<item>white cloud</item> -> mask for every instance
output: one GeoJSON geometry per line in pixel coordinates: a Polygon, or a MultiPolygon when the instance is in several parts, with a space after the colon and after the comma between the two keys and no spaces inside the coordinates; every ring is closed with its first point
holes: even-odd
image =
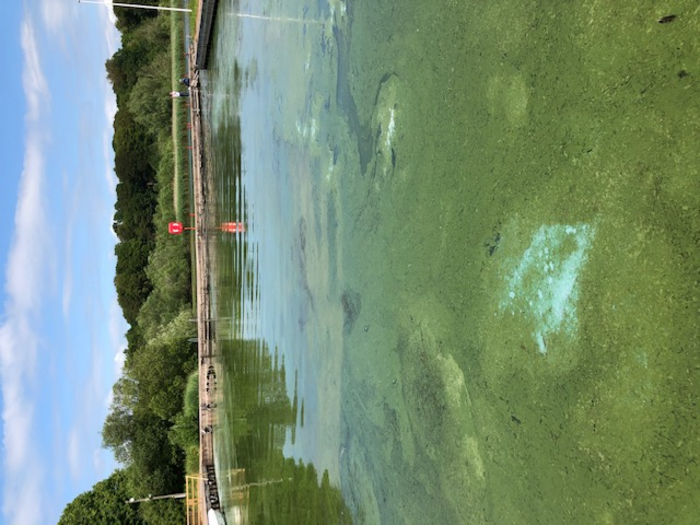
{"type": "Polygon", "coordinates": [[[98,448],[93,450],[92,457],[92,461],[93,467],[96,472],[101,472],[105,471],[106,464],[109,463],[105,459],[105,452],[103,448],[98,448]]]}
{"type": "Polygon", "coordinates": [[[113,8],[105,9],[104,15],[102,17],[102,21],[105,38],[109,55],[112,56],[117,50],[121,42],[121,35],[116,28],[116,23],[117,19],[115,14],[113,8]]]}
{"type": "Polygon", "coordinates": [[[45,236],[46,218],[44,210],[44,177],[43,146],[46,139],[40,120],[49,107],[50,96],[39,58],[33,26],[26,19],[21,25],[21,45],[24,57],[22,79],[27,105],[26,123],[27,131],[23,170],[20,180],[18,200],[15,216],[15,229],[7,265],[5,317],[0,330],[0,375],[2,380],[4,465],[5,490],[3,512],[9,519],[6,523],[29,525],[42,522],[40,490],[44,477],[44,472],[34,452],[36,441],[35,437],[34,406],[31,394],[35,390],[34,377],[39,336],[34,327],[41,305],[41,292],[44,285],[47,244],[48,240],[45,236]]]}
{"type": "Polygon", "coordinates": [[[24,66],[22,76],[23,85],[28,109],[27,120],[31,122],[36,122],[39,116],[39,112],[48,104],[49,92],[46,80],[40,65],[39,56],[33,25],[29,21],[24,20],[21,26],[21,45],[24,56],[24,66]]]}
{"type": "Polygon", "coordinates": [[[82,450],[80,436],[76,429],[74,428],[69,432],[67,458],[68,456],[68,462],[72,478],[77,479],[81,473],[82,450]]]}
{"type": "Polygon", "coordinates": [[[89,10],[98,16],[101,28],[105,38],[105,42],[110,56],[116,51],[120,42],[120,35],[116,28],[116,17],[110,0],[104,0],[107,7],[100,5],[80,5],[80,2],[73,2],[65,0],[39,0],[41,16],[43,23],[54,39],[58,40],[61,46],[66,46],[66,28],[70,26],[81,27],[76,21],[79,15],[79,10],[89,10]]]}
{"type": "MultiPolygon", "coordinates": [[[[65,266],[62,287],[63,292],[62,295],[62,311],[64,318],[68,319],[73,291],[73,278],[72,267],[67,259],[67,263],[65,266]]],[[[72,244],[72,229],[66,228],[64,244],[66,256],[66,260],[71,252],[72,244]]]]}
{"type": "MultiPolygon", "coordinates": [[[[127,347],[127,343],[124,335],[128,328],[127,324],[123,317],[122,311],[115,297],[111,305],[109,316],[109,325],[111,345],[114,350],[115,378],[120,376],[123,368],[126,357],[125,351],[127,347]]],[[[111,397],[111,388],[109,394],[111,397]]]]}
{"type": "Polygon", "coordinates": [[[21,475],[24,464],[31,455],[31,440],[34,410],[34,405],[26,396],[27,376],[33,372],[33,358],[24,356],[23,350],[28,349],[30,355],[36,352],[36,338],[27,325],[26,320],[15,316],[11,316],[0,328],[0,366],[2,371],[3,417],[3,436],[5,455],[4,464],[7,474],[6,479],[18,479],[13,476],[21,475]]]}
{"type": "MultiPolygon", "coordinates": [[[[41,491],[41,485],[43,477],[43,470],[35,458],[31,458],[27,463],[26,468],[37,477],[28,477],[25,479],[21,489],[15,485],[8,490],[12,498],[11,502],[14,511],[11,515],[11,524],[24,525],[29,525],[45,523],[44,509],[36,498],[41,491]]],[[[8,505],[6,504],[3,510],[7,510],[8,505]]]]}
{"type": "MultiPolygon", "coordinates": [[[[36,525],[55,522],[61,495],[53,488],[49,491],[49,475],[68,482],[69,489],[94,482],[94,475],[111,466],[107,452],[89,452],[99,447],[99,419],[105,412],[106,385],[126,346],[123,335],[127,328],[115,299],[101,296],[92,286],[88,313],[80,323],[88,323],[91,336],[91,359],[87,377],[77,373],[74,378],[85,379],[83,392],[75,392],[73,406],[65,406],[62,399],[43,400],[47,388],[61,382],[61,378],[42,377],[45,362],[70,355],[74,348],[59,354],[61,342],[52,340],[52,353],[45,360],[43,330],[57,324],[44,313],[50,300],[56,300],[55,269],[64,266],[61,303],[66,319],[83,295],[73,288],[74,275],[80,275],[79,256],[62,260],[56,248],[61,242],[66,254],[72,254],[82,237],[71,228],[70,214],[51,216],[55,198],[49,199],[49,181],[56,181],[62,167],[73,182],[76,169],[66,169],[62,162],[69,164],[75,154],[89,167],[94,167],[83,151],[75,152],[51,148],[61,140],[58,134],[52,136],[49,116],[62,120],[61,109],[66,107],[65,99],[53,105],[56,115],[52,116],[52,99],[48,79],[58,101],[60,91],[78,97],[79,91],[66,89],[65,80],[91,86],[90,94],[96,96],[67,101],[96,121],[88,136],[97,139],[97,148],[109,162],[107,182],[113,196],[116,182],[112,169],[111,131],[116,105],[104,68],[105,55],[100,56],[100,47],[107,47],[111,54],[117,49],[120,34],[115,30],[112,10],[97,6],[90,16],[100,22],[89,27],[98,44],[76,51],[71,39],[82,37],[86,26],[74,0],[36,0],[29,2],[20,29],[23,60],[22,82],[26,104],[23,164],[4,280],[5,297],[0,320],[0,387],[2,395],[2,462],[3,498],[1,523],[9,525],[36,525]],[[52,409],[70,409],[76,416],[67,435],[46,435],[44,415],[52,409]],[[103,94],[106,101],[103,114],[99,103],[91,107],[86,104],[103,94]],[[54,241],[50,231],[67,231],[67,237],[54,241]],[[56,43],[65,46],[62,63],[54,49],[56,43]],[[105,343],[104,316],[109,320],[109,339],[105,343]],[[64,476],[66,465],[74,484],[64,476]],[[43,36],[39,32],[43,25],[49,30],[43,36]]],[[[101,206],[96,220],[87,222],[89,234],[106,222],[107,207],[101,206]]],[[[93,176],[105,171],[98,162],[99,170],[78,170],[93,176]]],[[[106,275],[91,268],[91,277],[99,281],[106,275]]],[[[73,132],[61,122],[62,136],[73,132]]],[[[68,200],[65,210],[73,208],[68,200]]]]}
{"type": "Polygon", "coordinates": [[[42,0],[40,8],[42,19],[44,24],[51,33],[60,37],[62,31],[67,25],[72,7],[71,3],[63,0],[42,0]]]}

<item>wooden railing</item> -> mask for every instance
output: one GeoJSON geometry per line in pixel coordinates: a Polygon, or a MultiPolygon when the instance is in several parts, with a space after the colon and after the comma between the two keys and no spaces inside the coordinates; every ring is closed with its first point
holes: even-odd
{"type": "Polygon", "coordinates": [[[187,525],[203,525],[202,519],[202,515],[200,512],[200,491],[203,479],[198,476],[186,476],[186,521],[187,525]]]}

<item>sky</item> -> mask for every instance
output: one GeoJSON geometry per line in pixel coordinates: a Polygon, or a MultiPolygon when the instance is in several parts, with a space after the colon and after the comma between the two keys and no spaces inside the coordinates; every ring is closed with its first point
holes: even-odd
{"type": "Polygon", "coordinates": [[[111,388],[121,370],[127,326],[117,303],[113,281],[116,261],[114,255],[115,237],[111,229],[114,210],[116,179],[113,169],[112,124],[117,105],[105,71],[105,61],[119,48],[120,34],[115,30],[112,8],[69,0],[15,0],[3,3],[0,19],[0,48],[4,77],[0,85],[0,152],[3,165],[0,178],[0,277],[2,281],[0,324],[0,408],[2,415],[2,463],[0,467],[0,490],[2,494],[2,523],[6,525],[55,524],[67,503],[112,472],[116,466],[112,454],[101,448],[101,428],[108,410],[111,388]]]}

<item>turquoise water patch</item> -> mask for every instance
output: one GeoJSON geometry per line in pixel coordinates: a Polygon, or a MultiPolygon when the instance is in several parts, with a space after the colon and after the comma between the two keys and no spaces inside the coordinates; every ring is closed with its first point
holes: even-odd
{"type": "Polygon", "coordinates": [[[533,321],[535,326],[532,335],[540,353],[544,355],[548,353],[547,342],[551,335],[556,334],[574,336],[578,326],[577,312],[578,290],[578,278],[587,260],[587,253],[595,235],[595,227],[587,224],[565,225],[542,226],[534,235],[529,246],[506,279],[506,289],[498,307],[503,312],[525,317],[533,321]]]}

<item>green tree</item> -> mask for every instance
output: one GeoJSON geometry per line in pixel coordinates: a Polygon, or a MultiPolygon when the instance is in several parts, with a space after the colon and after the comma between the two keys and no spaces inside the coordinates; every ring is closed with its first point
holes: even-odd
{"type": "Polygon", "coordinates": [[[146,128],[135,120],[133,114],[122,103],[115,114],[113,144],[115,155],[115,170],[120,182],[125,183],[130,182],[136,184],[139,189],[145,190],[148,183],[153,182],[158,151],[153,138],[146,128]]]}
{"type": "Polygon", "coordinates": [[[185,450],[190,448],[199,446],[199,374],[196,369],[188,378],[184,399],[183,410],[176,415],[174,424],[170,432],[170,439],[173,444],[185,450]]]}
{"type": "Polygon", "coordinates": [[[140,505],[140,514],[148,525],[171,525],[184,524],[185,520],[185,510],[183,501],[179,499],[164,500],[145,502],[140,505]]]}
{"type": "Polygon", "coordinates": [[[152,413],[167,421],[174,421],[175,417],[182,409],[183,397],[188,375],[196,369],[196,349],[183,337],[169,334],[165,334],[151,341],[137,353],[133,355],[132,370],[134,377],[138,379],[140,401],[145,404],[152,413]]]}
{"type": "MultiPolygon", "coordinates": [[[[123,7],[115,7],[114,12],[117,18],[116,27],[124,33],[127,33],[134,30],[147,19],[156,17],[157,15],[155,11],[129,8],[123,7]]],[[[158,5],[158,1],[150,0],[122,0],[122,3],[153,5],[158,5]]]]}
{"type": "Polygon", "coordinates": [[[137,508],[126,503],[130,496],[127,490],[127,480],[126,473],[122,470],[117,470],[106,479],[95,484],[91,490],[81,494],[66,506],[57,525],[146,525],[139,514],[137,508]]]}
{"type": "Polygon", "coordinates": [[[115,247],[115,254],[117,258],[115,277],[115,285],[118,296],[118,301],[122,309],[124,317],[128,323],[134,325],[140,309],[152,290],[152,286],[146,274],[146,267],[150,250],[148,244],[135,239],[119,242],[115,247]]]}
{"type": "Polygon", "coordinates": [[[139,71],[139,77],[130,94],[127,106],[136,121],[144,127],[152,136],[157,136],[159,132],[166,131],[171,124],[172,118],[172,101],[168,95],[171,85],[171,60],[168,52],[161,52],[139,71]]]}
{"type": "Polygon", "coordinates": [[[146,41],[139,44],[137,40],[137,45],[122,46],[106,63],[107,76],[111,83],[118,100],[124,96],[128,96],[129,91],[137,81],[138,77],[138,71],[149,60],[149,51],[146,41]]]}
{"type": "MultiPolygon", "coordinates": [[[[137,496],[181,492],[184,488],[184,453],[175,436],[182,438],[182,443],[198,441],[197,418],[198,398],[193,403],[195,417],[185,417],[182,401],[188,374],[196,368],[196,350],[186,340],[193,335],[193,326],[188,322],[191,312],[189,245],[186,239],[169,237],[162,225],[173,217],[171,103],[167,93],[170,89],[170,16],[134,10],[117,9],[118,26],[122,32],[122,47],[106,64],[107,73],[116,94],[118,110],[114,122],[115,169],[118,179],[113,228],[120,242],[116,246],[117,265],[115,279],[119,302],[130,328],[127,334],[128,346],[123,374],[113,388],[114,398],[102,430],[103,446],[112,450],[124,467],[124,478],[128,493],[137,496]]],[[[181,522],[183,516],[182,501],[158,501],[137,505],[139,517],[151,525],[181,522]]],[[[131,2],[157,4],[157,0],[127,0],[131,2]]],[[[117,517],[108,523],[130,523],[117,517]]],[[[101,523],[92,519],[83,523],[101,523]]]]}
{"type": "Polygon", "coordinates": [[[130,448],[131,463],[129,470],[129,485],[135,494],[166,494],[184,491],[184,452],[173,446],[168,437],[171,424],[152,413],[137,414],[133,421],[133,438],[130,448]]]}
{"type": "Polygon", "coordinates": [[[103,425],[102,434],[103,447],[112,449],[116,459],[123,464],[128,465],[131,460],[131,446],[135,437],[134,413],[138,405],[138,384],[125,372],[117,381],[112,389],[113,395],[110,410],[103,425]]]}
{"type": "MultiPolygon", "coordinates": [[[[144,189],[133,184],[119,183],[117,187],[117,201],[116,212],[114,217],[113,228],[120,241],[137,240],[147,249],[146,255],[152,250],[155,237],[154,225],[152,221],[155,208],[155,199],[150,189],[144,189]]],[[[144,268],[147,261],[147,256],[141,259],[144,268]]]]}

